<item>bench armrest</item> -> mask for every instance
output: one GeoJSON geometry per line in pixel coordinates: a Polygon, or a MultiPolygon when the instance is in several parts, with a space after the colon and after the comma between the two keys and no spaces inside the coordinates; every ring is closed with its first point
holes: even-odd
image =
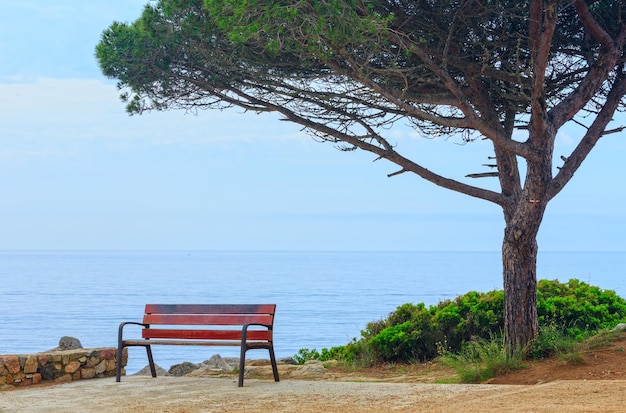
{"type": "Polygon", "coordinates": [[[248,323],[250,324],[245,324],[242,329],[243,331],[247,331],[248,327],[253,326],[259,326],[264,327],[270,330],[274,329],[273,328],[273,326],[268,324],[256,323],[248,323]]]}
{"type": "Polygon", "coordinates": [[[256,323],[251,323],[243,325],[242,330],[242,335],[241,340],[242,344],[247,342],[247,336],[248,328],[254,326],[258,326],[267,328],[270,332],[270,338],[272,335],[273,326],[268,324],[256,323]]]}
{"type": "Polygon", "coordinates": [[[149,324],[142,323],[136,322],[123,322],[119,325],[118,332],[118,342],[122,343],[121,342],[123,337],[123,330],[126,325],[134,325],[141,326],[144,328],[149,328],[149,324]]]}

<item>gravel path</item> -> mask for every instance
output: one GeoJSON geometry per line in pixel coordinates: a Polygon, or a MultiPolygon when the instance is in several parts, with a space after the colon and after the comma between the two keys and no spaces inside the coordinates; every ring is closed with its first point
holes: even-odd
{"type": "Polygon", "coordinates": [[[124,412],[142,413],[147,412],[185,413],[190,412],[240,412],[244,411],[271,412],[334,412],[349,413],[374,412],[378,413],[397,412],[623,412],[626,404],[626,381],[560,381],[530,386],[514,385],[464,385],[284,380],[278,383],[267,380],[246,380],[245,387],[238,388],[235,380],[228,378],[149,377],[131,376],[118,383],[112,378],[87,380],[51,386],[38,386],[0,392],[0,413],[40,412],[49,413],[67,413],[96,411],[109,413],[124,412]]]}

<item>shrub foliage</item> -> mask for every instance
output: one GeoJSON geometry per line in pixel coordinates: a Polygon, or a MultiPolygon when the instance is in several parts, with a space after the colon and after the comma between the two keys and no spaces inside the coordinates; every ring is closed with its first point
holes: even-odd
{"type": "MultiPolygon", "coordinates": [[[[368,323],[359,340],[354,340],[345,346],[334,347],[330,350],[324,349],[319,357],[312,353],[303,358],[331,358],[360,363],[425,361],[434,358],[443,353],[460,352],[473,340],[480,339],[487,340],[501,333],[503,326],[503,290],[484,293],[472,291],[451,300],[446,300],[429,307],[422,303],[401,305],[385,319],[368,323]]],[[[572,278],[567,284],[557,281],[541,280],[538,284],[537,303],[540,327],[545,330],[558,326],[566,335],[579,340],[598,331],[613,327],[618,323],[626,321],[626,301],[611,290],[603,290],[572,278]]]]}

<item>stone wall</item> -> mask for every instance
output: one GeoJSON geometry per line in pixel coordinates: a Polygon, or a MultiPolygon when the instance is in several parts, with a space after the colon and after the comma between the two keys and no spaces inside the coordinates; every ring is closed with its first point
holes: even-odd
{"type": "MultiPolygon", "coordinates": [[[[59,383],[70,382],[75,380],[108,377],[115,376],[117,348],[98,348],[88,349],[83,348],[63,351],[51,351],[27,355],[0,355],[0,387],[11,386],[26,386],[46,381],[59,383]]],[[[127,357],[123,357],[122,362],[124,367],[126,365],[127,357]]]]}

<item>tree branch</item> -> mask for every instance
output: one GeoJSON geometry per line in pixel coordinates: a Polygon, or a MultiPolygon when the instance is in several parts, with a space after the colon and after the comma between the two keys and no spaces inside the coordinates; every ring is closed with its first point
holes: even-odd
{"type": "Polygon", "coordinates": [[[614,69],[620,58],[623,58],[623,52],[626,41],[626,25],[623,25],[615,39],[608,40],[604,34],[608,35],[593,17],[584,1],[577,0],[575,4],[578,15],[586,29],[602,40],[602,53],[596,58],[595,62],[589,69],[587,73],[576,89],[568,96],[552,108],[550,115],[555,128],[559,128],[574,117],[598,92],[606,81],[610,72],[614,69]]]}
{"type": "MultiPolygon", "coordinates": [[[[617,78],[613,85],[601,110],[590,126],[585,134],[559,171],[550,184],[549,199],[554,198],[565,186],[571,179],[582,163],[601,137],[610,131],[605,131],[606,127],[613,118],[614,113],[620,105],[623,97],[626,93],[626,74],[621,73],[617,78]]],[[[624,129],[623,127],[617,130],[624,129]]]]}

